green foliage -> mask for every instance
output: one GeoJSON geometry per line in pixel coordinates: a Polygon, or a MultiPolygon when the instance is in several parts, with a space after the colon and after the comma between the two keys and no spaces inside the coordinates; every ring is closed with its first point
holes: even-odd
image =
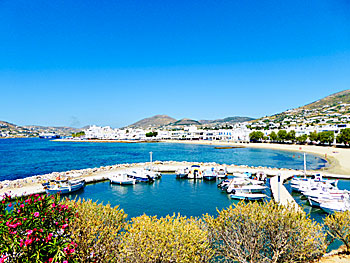
{"type": "Polygon", "coordinates": [[[337,239],[343,242],[346,247],[347,251],[347,253],[350,253],[350,211],[345,211],[347,212],[336,212],[332,215],[329,215],[325,218],[324,223],[326,227],[328,233],[332,239],[337,239]]]}
{"type": "Polygon", "coordinates": [[[315,131],[314,131],[309,134],[309,138],[311,142],[318,142],[319,138],[319,136],[317,132],[315,131]]]}
{"type": "Polygon", "coordinates": [[[318,138],[320,142],[320,143],[324,144],[327,143],[332,144],[334,141],[335,136],[333,131],[323,131],[318,134],[318,138]]]}
{"type": "Polygon", "coordinates": [[[85,135],[85,132],[83,131],[75,133],[74,134],[73,132],[72,137],[81,137],[85,135]]]}
{"type": "Polygon", "coordinates": [[[292,131],[288,132],[287,137],[286,139],[290,141],[294,142],[296,138],[296,132],[294,130],[290,130],[292,131]]]}
{"type": "Polygon", "coordinates": [[[156,137],[158,134],[158,132],[148,132],[147,134],[146,132],[146,137],[156,137]]]}
{"type": "Polygon", "coordinates": [[[74,219],[74,212],[69,206],[64,204],[59,201],[59,196],[54,196],[40,195],[36,194],[28,197],[22,197],[12,200],[10,196],[6,196],[0,203],[0,262],[54,262],[71,261],[75,251],[76,244],[70,240],[68,233],[72,217],[74,219]],[[1,261],[1,259],[6,258],[6,261],[1,261]]]}
{"type": "Polygon", "coordinates": [[[273,131],[272,131],[269,136],[272,141],[276,141],[278,137],[276,133],[273,131]]]}
{"type": "Polygon", "coordinates": [[[326,249],[325,240],[325,236],[320,225],[313,221],[301,210],[295,210],[292,206],[288,207],[283,207],[273,202],[258,204],[260,203],[248,203],[240,202],[234,207],[230,207],[219,212],[218,218],[206,215],[205,220],[208,226],[211,242],[219,257],[227,262],[237,261],[246,263],[249,262],[308,262],[323,255],[326,249]]]}
{"type": "Polygon", "coordinates": [[[263,139],[264,135],[264,133],[260,131],[254,131],[250,133],[249,136],[251,141],[261,141],[263,139]]]}
{"type": "Polygon", "coordinates": [[[149,262],[208,262],[212,256],[213,252],[210,247],[206,230],[202,228],[202,222],[196,219],[179,216],[167,216],[163,218],[150,217],[146,215],[139,216],[141,217],[132,218],[132,222],[127,226],[126,231],[123,235],[120,248],[121,258],[121,262],[130,262],[134,263],[149,262]]]}
{"type": "Polygon", "coordinates": [[[286,130],[279,130],[277,134],[277,138],[278,136],[277,140],[281,142],[285,141],[287,139],[287,135],[288,135],[286,130]]]}
{"type": "Polygon", "coordinates": [[[342,129],[337,137],[336,136],[337,143],[344,143],[345,145],[349,145],[350,143],[350,128],[344,128],[346,129],[342,129]]]}
{"type": "Polygon", "coordinates": [[[303,135],[296,137],[296,141],[299,143],[304,144],[306,141],[308,137],[306,134],[303,134],[303,135]]]}
{"type": "Polygon", "coordinates": [[[127,215],[117,206],[113,208],[108,203],[107,205],[99,204],[90,200],[87,201],[78,199],[78,201],[69,201],[68,204],[74,208],[77,214],[75,219],[70,226],[70,231],[71,239],[77,244],[78,244],[74,258],[78,262],[115,262],[118,257],[118,248],[120,241],[120,234],[126,224],[126,219],[127,215]]]}

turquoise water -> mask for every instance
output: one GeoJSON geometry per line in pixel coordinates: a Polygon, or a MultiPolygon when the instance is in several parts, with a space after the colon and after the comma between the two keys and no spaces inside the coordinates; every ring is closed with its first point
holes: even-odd
{"type": "MultiPolygon", "coordinates": [[[[34,175],[78,169],[89,168],[111,165],[119,163],[127,163],[144,162],[149,161],[149,152],[152,151],[154,160],[167,161],[167,160],[180,161],[215,162],[220,163],[242,165],[302,169],[303,167],[303,159],[301,155],[292,152],[262,149],[245,148],[225,149],[215,149],[215,146],[207,145],[174,144],[168,143],[90,143],[68,142],[56,142],[47,140],[32,138],[34,139],[0,139],[0,181],[8,179],[15,179],[22,178],[34,175]]],[[[307,159],[307,164],[308,168],[313,169],[324,167],[326,163],[322,158],[309,155],[307,159]]]]}
{"type": "MultiPolygon", "coordinates": [[[[161,179],[157,180],[152,184],[147,184],[141,183],[134,185],[124,186],[113,184],[106,182],[87,185],[85,189],[73,195],[69,195],[69,198],[83,198],[105,203],[109,202],[112,206],[119,205],[128,215],[132,217],[141,215],[145,213],[149,215],[165,216],[169,214],[178,213],[187,216],[201,216],[207,213],[212,215],[216,213],[216,209],[220,210],[227,207],[232,204],[238,201],[230,199],[227,193],[221,191],[217,186],[217,182],[213,181],[176,179],[174,174],[164,174],[161,179]]],[[[270,195],[270,190],[266,190],[265,194],[270,195]]]]}

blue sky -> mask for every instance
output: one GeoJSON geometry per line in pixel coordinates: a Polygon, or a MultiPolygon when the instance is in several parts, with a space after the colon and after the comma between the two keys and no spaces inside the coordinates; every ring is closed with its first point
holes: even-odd
{"type": "Polygon", "coordinates": [[[28,124],[66,126],[81,126],[92,124],[120,127],[156,114],[167,114],[175,118],[212,119],[234,116],[261,117],[306,104],[335,92],[350,88],[350,2],[345,0],[243,1],[213,0],[189,1],[132,1],[76,0],[72,1],[0,0],[0,119],[22,125],[28,124]]]}

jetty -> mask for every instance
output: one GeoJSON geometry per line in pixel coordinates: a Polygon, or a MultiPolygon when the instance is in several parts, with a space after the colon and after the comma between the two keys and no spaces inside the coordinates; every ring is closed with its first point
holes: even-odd
{"type": "MultiPolygon", "coordinates": [[[[38,175],[21,179],[13,180],[7,180],[0,182],[0,196],[8,194],[14,197],[17,196],[27,196],[27,195],[44,193],[44,190],[41,184],[58,178],[76,179],[80,178],[85,180],[87,184],[102,182],[108,180],[109,176],[114,173],[121,172],[126,169],[143,168],[151,168],[162,173],[174,173],[179,169],[189,167],[193,165],[200,165],[203,170],[212,167],[217,167],[226,168],[228,174],[248,172],[254,174],[258,172],[263,172],[270,178],[271,191],[273,199],[277,202],[283,205],[290,204],[298,208],[298,206],[294,199],[284,186],[283,183],[295,175],[301,175],[305,172],[302,170],[297,170],[282,168],[281,169],[269,167],[250,167],[246,165],[234,165],[220,164],[213,162],[208,163],[198,162],[155,161],[154,162],[123,164],[118,164],[109,166],[105,166],[97,168],[91,168],[61,172],[55,172],[43,175],[38,175]],[[280,176],[280,182],[278,182],[278,176],[280,176]]],[[[325,173],[322,174],[326,177],[339,178],[349,178],[348,176],[336,175],[325,173]]],[[[319,171],[307,171],[308,174],[316,173],[319,171]]]]}

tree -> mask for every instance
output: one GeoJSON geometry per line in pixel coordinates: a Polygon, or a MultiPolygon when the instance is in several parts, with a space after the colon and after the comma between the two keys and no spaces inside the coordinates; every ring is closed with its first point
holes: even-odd
{"type": "Polygon", "coordinates": [[[147,134],[146,132],[146,137],[156,137],[158,134],[158,132],[148,132],[147,134]]]}
{"type": "Polygon", "coordinates": [[[337,143],[344,143],[345,145],[349,145],[350,143],[350,128],[345,128],[347,129],[343,129],[339,132],[341,133],[336,137],[337,143]]]}
{"type": "Polygon", "coordinates": [[[276,141],[278,137],[276,133],[273,131],[272,131],[269,136],[272,141],[276,141]]]}
{"type": "Polygon", "coordinates": [[[85,132],[83,131],[75,133],[74,134],[73,132],[72,137],[81,137],[85,135],[85,132]]]}
{"type": "Polygon", "coordinates": [[[294,142],[296,138],[296,134],[295,130],[290,130],[292,131],[288,132],[287,136],[287,140],[289,140],[293,142],[294,142]]]}
{"type": "Polygon", "coordinates": [[[282,142],[286,140],[287,138],[287,131],[285,130],[279,130],[277,134],[278,138],[278,141],[282,142]]]}
{"type": "Polygon", "coordinates": [[[334,132],[332,131],[324,131],[319,133],[319,140],[322,144],[329,143],[330,146],[334,141],[334,132]]]}
{"type": "Polygon", "coordinates": [[[249,134],[250,140],[255,142],[260,141],[263,139],[264,135],[264,133],[260,131],[254,131],[249,134]]]}
{"type": "Polygon", "coordinates": [[[319,141],[319,137],[317,132],[315,131],[314,131],[309,134],[309,138],[311,142],[318,142],[319,141]]]}
{"type": "Polygon", "coordinates": [[[305,143],[307,139],[307,135],[305,134],[302,135],[297,137],[296,136],[296,141],[301,144],[304,144],[305,143]]]}

